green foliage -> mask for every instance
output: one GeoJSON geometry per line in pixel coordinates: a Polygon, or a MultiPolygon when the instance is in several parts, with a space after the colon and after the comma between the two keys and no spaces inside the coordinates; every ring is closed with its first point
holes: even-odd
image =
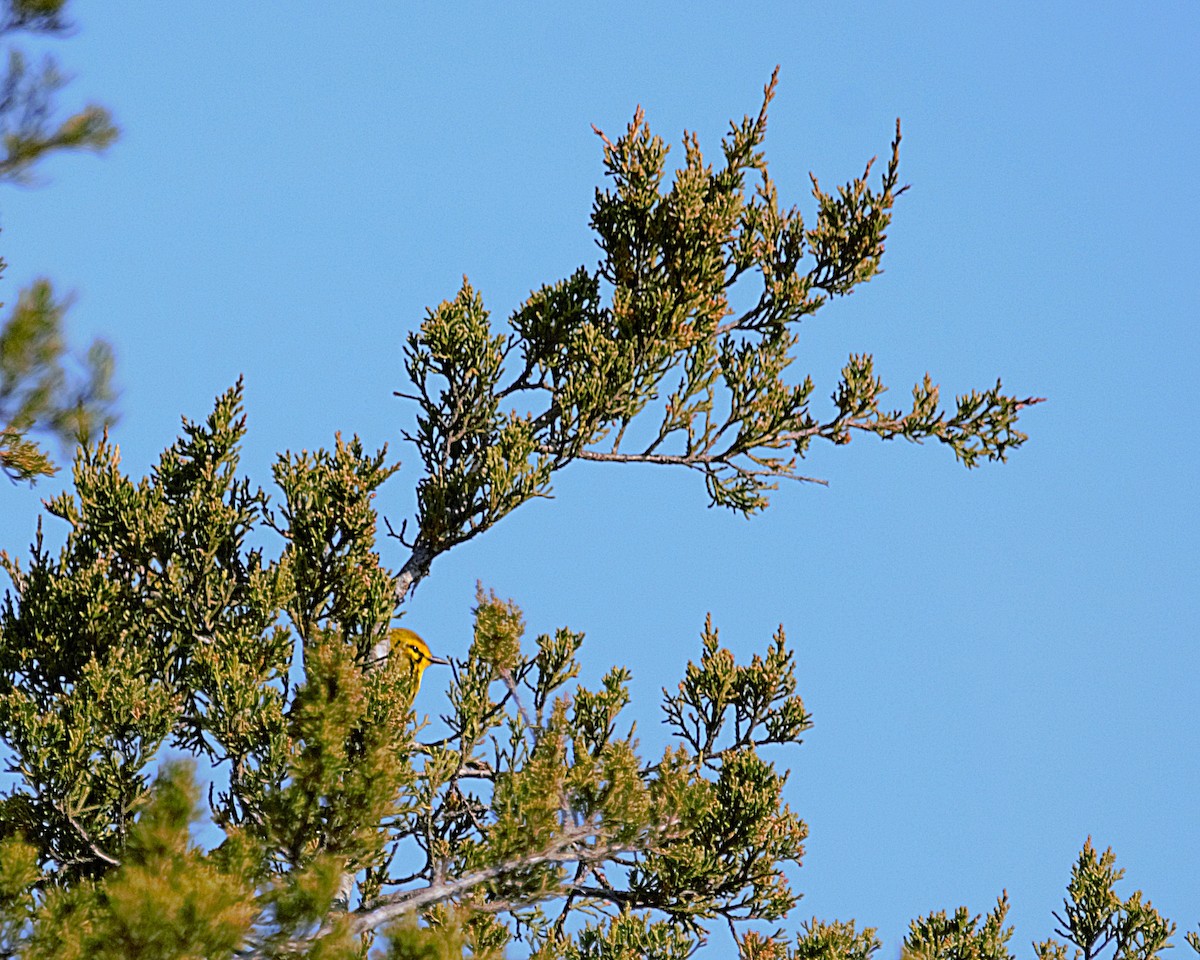
{"type": "MultiPolygon", "coordinates": [[[[568,944],[561,955],[568,960],[634,960],[645,957],[663,958],[663,960],[684,960],[694,952],[696,944],[686,932],[666,922],[649,921],[645,916],[622,914],[602,924],[588,924],[580,933],[575,943],[568,944]]],[[[552,955],[545,950],[534,955],[539,957],[552,955]]]]}
{"type": "Polygon", "coordinates": [[[27,569],[6,555],[0,557],[17,591],[0,606],[0,720],[17,769],[30,788],[18,788],[6,801],[0,820],[21,828],[38,847],[41,860],[70,877],[102,873],[124,845],[137,805],[146,797],[149,766],[167,742],[207,758],[229,757],[234,791],[222,808],[224,817],[241,820],[240,801],[282,777],[282,688],[290,660],[290,642],[273,624],[278,615],[277,576],[244,541],[262,515],[263,495],[233,474],[242,430],[235,393],[228,393],[205,425],[184,422],[185,437],[163,454],[151,477],[135,483],[121,474],[117,450],[105,441],[87,449],[74,464],[75,493],[53,499],[47,509],[70,525],[67,540],[57,559],[43,546],[40,530],[27,569]]]}
{"type": "MultiPolygon", "coordinates": [[[[68,81],[52,57],[46,56],[39,67],[32,67],[20,49],[12,47],[9,52],[7,72],[0,82],[0,143],[4,147],[0,159],[0,180],[29,183],[31,167],[46,155],[57,150],[104,150],[115,140],[118,132],[107,109],[92,104],[61,120],[55,120],[55,95],[68,81]]],[[[65,17],[66,0],[6,0],[0,7],[0,34],[21,31],[55,34],[64,32],[69,25],[65,17]]]]}
{"type": "Polygon", "coordinates": [[[193,846],[188,833],[199,796],[189,765],[166,765],[160,773],[153,794],[129,834],[124,864],[100,880],[47,891],[23,956],[33,959],[70,957],[121,960],[164,960],[188,957],[229,958],[245,938],[253,912],[253,899],[243,877],[222,870],[193,846]]]}
{"type": "Polygon", "coordinates": [[[16,953],[35,907],[34,887],[41,875],[38,865],[36,850],[18,837],[10,837],[0,840],[0,955],[11,956],[16,953]]]}
{"type": "Polygon", "coordinates": [[[268,513],[268,523],[288,541],[280,568],[293,595],[288,611],[306,637],[313,623],[331,622],[344,635],[359,638],[359,656],[368,655],[376,624],[390,616],[393,603],[393,581],[374,553],[376,517],[371,505],[375,492],[399,467],[386,465],[386,450],[368,456],[357,436],[346,444],[338,434],[333,452],[320,451],[279,457],[274,469],[274,479],[285,495],[281,525],[268,513]]]}
{"type": "Polygon", "coordinates": [[[25,184],[31,182],[31,168],[47,154],[60,150],[104,150],[117,138],[117,131],[107,110],[94,104],[62,120],[53,121],[54,96],[67,82],[52,57],[47,56],[39,67],[31,67],[24,54],[14,48],[9,51],[7,72],[0,82],[0,138],[4,151],[0,156],[0,179],[25,184]]]}
{"type": "MultiPolygon", "coordinates": [[[[1123,900],[1114,889],[1125,872],[1115,867],[1115,857],[1110,848],[1098,855],[1089,836],[1072,871],[1062,914],[1052,914],[1058,925],[1056,933],[1067,941],[1067,945],[1053,938],[1032,944],[1037,960],[1068,960],[1068,943],[1074,947],[1074,960],[1092,960],[1111,949],[1110,960],[1155,960],[1168,947],[1176,926],[1161,916],[1139,890],[1123,900]]],[[[1003,926],[1010,905],[1005,893],[986,917],[971,916],[966,907],[959,907],[951,917],[942,911],[914,921],[905,942],[905,956],[921,960],[1013,960],[1008,945],[1013,928],[1003,926]]]]}
{"type": "MultiPolygon", "coordinates": [[[[71,359],[62,331],[67,302],[55,297],[50,282],[41,278],[20,294],[10,316],[0,324],[0,469],[13,480],[30,480],[56,472],[51,458],[29,434],[49,434],[65,445],[83,442],[115,420],[112,407],[112,349],[103,341],[95,340],[82,358],[71,359]]],[[[56,121],[54,97],[67,81],[50,55],[34,68],[18,48],[9,49],[7,71],[0,82],[0,182],[30,183],[33,165],[54,151],[83,149],[101,151],[114,141],[118,132],[105,108],[94,105],[56,121]]],[[[63,33],[69,25],[65,17],[66,0],[6,0],[0,6],[0,34],[24,31],[52,34],[63,33]]]]}
{"type": "MultiPolygon", "coordinates": [[[[568,685],[578,673],[582,635],[562,628],[523,648],[524,621],[516,604],[479,591],[473,646],[451,680],[442,738],[421,743],[412,707],[413,679],[402,660],[373,661],[370,648],[392,614],[392,581],[375,554],[374,492],[391,473],[383,452],[368,454],[356,439],[325,452],[281,455],[275,473],[284,498],[278,510],[235,469],[244,428],[238,388],[225,393],[204,423],[189,422],[147,478],[124,477],[115,448],[102,440],[76,460],[73,492],[49,502],[50,513],[68,523],[68,539],[56,557],[37,539],[28,564],[3,558],[14,587],[0,609],[0,730],[19,780],[0,808],[4,903],[18,913],[9,935],[31,946],[64,942],[74,917],[130,956],[186,955],[192,942],[216,943],[231,928],[265,956],[343,939],[348,951],[365,933],[420,916],[485,951],[518,938],[543,951],[569,948],[582,919],[581,951],[608,938],[696,943],[708,921],[782,917],[795,899],[781,873],[782,862],[799,862],[805,827],[779,800],[785,778],[756,750],[794,742],[808,725],[781,633],[765,656],[739,666],[707,625],[701,659],[663,706],[677,742],[657,762],[645,763],[623,715],[629,672],[616,667],[596,689],[568,685]],[[187,833],[196,795],[179,767],[158,768],[168,749],[205,759],[226,780],[208,793],[208,820],[226,839],[207,855],[190,848],[187,833]],[[163,916],[188,916],[166,946],[153,940],[151,875],[165,877],[163,916]],[[349,873],[357,890],[340,922],[329,919],[349,873]],[[251,544],[271,529],[282,536],[278,560],[251,544]],[[189,899],[200,875],[215,891],[203,911],[189,899]],[[299,681],[286,681],[298,655],[299,681]]],[[[399,934],[389,950],[416,950],[421,934],[399,934]]]]}
{"type": "Polygon", "coordinates": [[[778,479],[811,480],[796,469],[815,438],[846,444],[855,430],[919,442],[929,437],[948,445],[968,468],[982,459],[1001,460],[1027,438],[1015,428],[1019,410],[1039,400],[1005,395],[1000,386],[960,397],[953,415],[939,410],[938,388],[927,378],[915,387],[912,411],[883,411],[870,356],[851,356],[833,395],[837,413],[825,420],[812,409],[813,379],[788,380],[800,321],[878,274],[894,202],[905,190],[899,184],[899,125],[885,170],[873,186],[870,171],[828,193],[812,178],[816,217],[808,224],[797,207],[782,208],[761,149],[776,81],[772,77],[759,113],[730,125],[717,165],[705,160],[695,135],[685,133],[683,162],[668,175],[668,146],[649,129],[640,110],[616,143],[601,134],[609,188],[596,191],[591,220],[603,256],[599,265],[535,290],[510,316],[505,333],[494,333],[481,297],[465,280],[457,296],[429,312],[419,330],[408,337],[405,361],[419,411],[413,439],[425,466],[410,575],[418,580],[436,555],[485,530],[529,498],[548,495],[553,472],[578,459],[683,466],[703,474],[710,502],[747,515],[765,508],[778,479]],[[740,312],[733,302],[753,304],[740,312]]]}
{"type": "Polygon", "coordinates": [[[913,921],[904,943],[904,955],[911,960],[1013,960],[1006,944],[1012,937],[1013,928],[1003,926],[1010,906],[1004,893],[997,901],[996,907],[983,918],[977,915],[972,917],[965,906],[958,907],[950,917],[942,910],[913,921]]]}
{"type": "Polygon", "coordinates": [[[738,943],[741,960],[868,960],[882,947],[873,928],[857,931],[855,921],[826,923],[814,917],[802,924],[802,928],[796,939],[794,947],[790,947],[780,936],[765,936],[755,931],[749,931],[738,943]]]}
{"type": "Polygon", "coordinates": [[[441,927],[428,928],[419,926],[413,919],[403,924],[395,925],[388,930],[389,947],[386,956],[389,960],[455,960],[465,956],[464,945],[460,930],[448,931],[441,927]]]}
{"type": "Polygon", "coordinates": [[[796,947],[792,954],[796,960],[868,960],[882,947],[874,928],[868,927],[858,932],[854,921],[825,923],[815,918],[802,924],[802,932],[797,936],[796,947]]]}
{"type": "Polygon", "coordinates": [[[55,296],[49,280],[40,280],[22,292],[8,319],[0,327],[0,469],[14,480],[26,480],[55,472],[48,454],[28,435],[35,430],[58,437],[63,442],[86,442],[98,429],[113,423],[111,379],[114,359],[110,347],[102,340],[94,341],[82,362],[71,362],[63,333],[63,319],[68,304],[55,296]]]}
{"type": "MultiPolygon", "coordinates": [[[[405,348],[418,414],[411,438],[423,463],[413,537],[395,534],[412,552],[397,573],[380,561],[374,498],[396,469],[386,453],[336,435],[333,449],[280,454],[270,494],[238,474],[245,424],[239,382],[202,422],[183,421],[181,435],[144,478],[127,477],[107,436],[82,444],[70,490],[46,504],[67,529],[63,547],[52,552],[39,529],[27,560],[0,554],[12,585],[0,606],[0,742],[14,779],[0,803],[0,954],[27,957],[188,957],[493,958],[512,948],[543,958],[689,957],[718,930],[731,933],[743,957],[868,960],[880,947],[873,929],[813,919],[790,945],[778,928],[798,901],[789,873],[801,864],[808,827],[782,800],[788,772],[775,766],[811,727],[782,628],[761,653],[740,664],[706,620],[697,658],[661,703],[669,742],[659,756],[645,756],[628,715],[630,671],[616,665],[592,688],[578,683],[584,635],[565,626],[527,641],[520,606],[479,587],[470,649],[445,678],[445,711],[432,729],[413,710],[418,683],[405,658],[388,656],[387,631],[437,555],[483,531],[528,499],[549,494],[553,473],[575,459],[683,465],[704,474],[710,500],[748,515],[762,508],[776,478],[789,478],[814,437],[845,443],[852,430],[946,442],[968,466],[1021,444],[1013,423],[1024,402],[994,391],[961,398],[956,414],[942,414],[929,379],[915,391],[913,413],[881,413],[870,357],[851,357],[827,421],[809,410],[813,381],[787,382],[798,321],[877,274],[898,185],[898,135],[877,186],[865,174],[828,194],[814,178],[815,220],[780,206],[761,151],[773,79],[759,114],[732,125],[715,168],[686,134],[683,163],[668,178],[667,149],[638,115],[618,142],[603,141],[609,188],[597,192],[592,218],[604,259],[532,294],[498,334],[470,285],[431,312],[405,348]],[[732,309],[734,284],[754,285],[749,310],[732,309]],[[195,763],[212,779],[206,794],[194,782],[195,763]]],[[[50,465],[25,437],[37,424],[67,424],[81,434],[106,416],[102,357],[82,394],[61,371],[60,309],[44,286],[0,338],[0,371],[16,385],[0,399],[18,409],[2,450],[9,473],[29,477],[50,465]]],[[[1005,958],[1002,903],[979,930],[964,910],[914,923],[908,952],[1005,958]]],[[[1113,934],[1144,960],[1164,942],[1139,894],[1115,908],[1113,934]]],[[[63,3],[9,3],[9,28],[60,29],[63,3]]]]}
{"type": "MultiPolygon", "coordinates": [[[[1115,867],[1115,857],[1110,848],[1098,855],[1089,837],[1072,871],[1062,914],[1053,914],[1059,925],[1055,932],[1075,947],[1074,957],[1091,960],[1112,946],[1112,960],[1154,960],[1168,944],[1176,925],[1161,916],[1139,890],[1124,900],[1115,892],[1115,885],[1124,875],[1124,870],[1115,867]]],[[[1066,960],[1067,947],[1051,938],[1034,946],[1040,960],[1066,960]]]]}
{"type": "Polygon", "coordinates": [[[69,26],[64,13],[68,0],[6,0],[0,11],[0,32],[10,32],[16,30],[25,30],[51,32],[61,32],[69,26]]]}

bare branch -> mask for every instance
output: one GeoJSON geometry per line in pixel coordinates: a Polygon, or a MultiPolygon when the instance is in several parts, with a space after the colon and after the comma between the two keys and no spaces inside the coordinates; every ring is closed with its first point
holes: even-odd
{"type": "Polygon", "coordinates": [[[64,807],[59,801],[51,801],[51,806],[69,823],[96,858],[114,867],[120,867],[120,861],[105,852],[95,843],[82,825],[64,807]]]}
{"type": "MultiPolygon", "coordinates": [[[[657,465],[674,465],[703,470],[710,469],[720,466],[736,467],[732,462],[732,457],[725,454],[703,454],[681,455],[637,453],[608,453],[586,450],[582,450],[575,454],[579,459],[602,462],[637,463],[645,463],[657,465]]],[[[749,471],[739,470],[739,472],[752,472],[759,475],[767,475],[828,486],[828,481],[821,478],[766,470],[762,471],[749,471]]],[[[538,448],[543,452],[551,452],[546,448],[538,448]]]]}
{"type": "MultiPolygon", "coordinates": [[[[452,879],[443,880],[416,891],[398,893],[382,897],[356,912],[350,928],[356,934],[377,927],[381,924],[432,905],[464,894],[478,887],[509,874],[540,865],[602,861],[620,853],[630,852],[635,848],[628,845],[601,845],[578,847],[579,842],[597,833],[594,823],[569,828],[548,848],[452,879]]],[[[560,896],[560,890],[547,891],[547,897],[560,896]]]]}
{"type": "MultiPolygon", "coordinates": [[[[593,823],[566,829],[546,848],[456,878],[439,880],[419,889],[382,896],[353,912],[350,924],[350,935],[358,935],[377,928],[381,925],[444,901],[461,896],[485,884],[516,872],[544,864],[556,864],[597,862],[636,849],[628,844],[578,845],[598,833],[598,827],[593,823]]],[[[320,937],[320,930],[310,936],[297,938],[282,944],[276,943],[262,946],[241,956],[246,960],[260,960],[300,950],[320,937]]],[[[559,896],[562,891],[557,888],[545,892],[546,898],[559,896]]],[[[517,904],[507,901],[505,909],[517,904]]]]}

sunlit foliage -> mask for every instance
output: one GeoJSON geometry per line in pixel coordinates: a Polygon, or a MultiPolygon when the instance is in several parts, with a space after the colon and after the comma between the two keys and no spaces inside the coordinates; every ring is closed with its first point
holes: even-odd
{"type": "MultiPolygon", "coordinates": [[[[828,193],[813,179],[814,213],[781,207],[762,150],[773,78],[758,113],[731,125],[718,162],[703,158],[696,136],[686,135],[682,163],[668,169],[666,147],[639,113],[617,141],[602,138],[607,186],[597,192],[592,218],[603,259],[532,293],[499,331],[467,282],[407,339],[406,366],[417,419],[410,431],[423,471],[412,529],[387,527],[410,551],[398,570],[382,560],[377,499],[397,468],[386,452],[337,435],[332,448],[279,454],[270,489],[261,489],[238,471],[245,430],[240,382],[203,421],[184,421],[180,435],[144,478],[125,474],[116,445],[106,436],[86,441],[75,459],[71,488],[48,502],[50,521],[66,530],[62,548],[50,549],[39,527],[27,556],[0,554],[11,585],[0,605],[0,739],[13,783],[0,803],[0,955],[32,958],[500,957],[507,952],[547,959],[687,958],[714,936],[749,960],[870,960],[879,951],[875,929],[811,918],[787,935],[808,827],[782,799],[794,750],[812,725],[783,628],[740,663],[708,619],[693,657],[661,702],[666,745],[652,754],[637,741],[629,694],[630,671],[615,665],[596,685],[579,683],[581,661],[591,653],[577,624],[528,635],[520,605],[480,586],[467,654],[439,678],[444,712],[433,724],[413,711],[419,676],[386,640],[418,583],[447,549],[473,538],[551,485],[555,471],[576,460],[679,466],[702,474],[709,503],[749,515],[764,510],[777,479],[809,480],[797,471],[812,442],[844,443],[855,433],[940,441],[967,465],[1004,457],[1026,437],[1015,429],[1017,413],[1037,399],[1006,396],[999,386],[961,396],[949,412],[929,377],[914,389],[912,410],[888,411],[869,356],[850,356],[824,413],[813,404],[814,380],[789,378],[797,347],[796,324],[877,273],[899,184],[899,131],[873,182],[870,163],[863,175],[828,193]],[[736,310],[731,291],[752,285],[751,307],[736,310]]],[[[1073,874],[1057,932],[1085,959],[1154,960],[1174,929],[1137,892],[1122,899],[1112,855],[1086,845],[1073,874]]],[[[914,921],[904,949],[921,960],[1008,960],[1007,898],[986,918],[962,908],[914,921]]],[[[62,4],[10,4],[10,17],[55,29],[62,4]]],[[[1039,960],[1065,960],[1068,947],[1049,939],[1035,948],[1039,960]]],[[[46,471],[44,462],[9,458],[6,468],[18,476],[46,471]]]]}

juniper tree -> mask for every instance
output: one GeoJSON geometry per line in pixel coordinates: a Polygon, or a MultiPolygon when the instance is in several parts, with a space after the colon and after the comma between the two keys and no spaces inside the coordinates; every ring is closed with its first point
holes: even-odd
{"type": "MultiPolygon", "coordinates": [[[[114,420],[111,388],[112,350],[103,340],[95,340],[83,355],[73,357],[63,333],[63,319],[70,299],[55,295],[51,282],[42,278],[20,292],[8,316],[0,326],[0,470],[14,480],[29,480],[55,472],[50,455],[30,434],[50,435],[65,445],[84,440],[114,420]]],[[[0,182],[23,184],[33,183],[33,169],[44,157],[61,150],[104,150],[118,133],[106,108],[91,104],[59,120],[54,97],[68,79],[49,53],[36,66],[18,46],[9,47],[7,69],[0,81],[0,182]]],[[[66,15],[66,0],[5,0],[0,6],[0,36],[25,32],[49,36],[64,34],[70,25],[66,15]]],[[[0,276],[6,265],[0,258],[0,276]]]]}
{"type": "MultiPolygon", "coordinates": [[[[886,164],[828,192],[814,179],[812,223],[779,202],[761,151],[773,79],[760,112],[732,125],[714,164],[687,134],[682,163],[669,175],[666,147],[639,114],[616,141],[601,136],[607,182],[592,208],[602,261],[537,290],[497,327],[469,284],[429,313],[406,343],[407,396],[417,407],[409,438],[423,466],[416,516],[391,532],[408,550],[397,570],[382,562],[377,505],[397,467],[386,452],[337,436],[332,448],[279,455],[268,492],[238,472],[246,425],[239,382],[167,449],[146,477],[128,477],[108,436],[80,449],[69,489],[46,504],[66,533],[63,547],[50,550],[39,529],[27,558],[1,557],[12,584],[0,609],[0,728],[12,781],[0,807],[0,955],[27,957],[411,957],[498,956],[511,947],[540,958],[688,957],[716,930],[730,930],[744,958],[869,958],[880,948],[874,929],[813,918],[790,941],[780,932],[798,900],[785,871],[801,862],[807,827],[785,802],[777,749],[798,746],[810,725],[783,628],[749,662],[737,662],[710,619],[681,681],[665,686],[660,712],[672,736],[662,755],[645,756],[633,734],[626,669],[617,666],[591,688],[578,682],[585,635],[567,626],[528,636],[519,605],[479,588],[468,655],[453,665],[439,722],[429,726],[413,713],[415,679],[404,658],[386,655],[386,632],[438,555],[482,533],[525,501],[549,493],[556,470],[577,459],[683,467],[702,475],[709,502],[746,515],[763,511],[778,480],[809,481],[798,465],[815,440],[844,444],[855,432],[945,443],[968,468],[1021,445],[1016,416],[1029,403],[996,387],[962,396],[946,411],[928,377],[914,388],[911,408],[887,409],[869,356],[852,356],[832,386],[832,413],[813,407],[814,379],[791,377],[798,322],[877,274],[899,181],[899,129],[886,164]]],[[[1120,901],[1110,858],[1086,847],[1073,877],[1061,933],[1089,960],[1112,944],[1118,960],[1152,960],[1171,932],[1140,894],[1120,901]]],[[[905,949],[923,957],[1005,956],[1004,902],[981,926],[965,909],[915,922],[905,949]]],[[[1036,949],[1042,960],[1066,955],[1050,940],[1036,949]]]]}

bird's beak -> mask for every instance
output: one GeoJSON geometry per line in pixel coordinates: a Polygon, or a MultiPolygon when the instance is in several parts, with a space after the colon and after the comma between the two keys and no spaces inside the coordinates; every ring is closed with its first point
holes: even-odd
{"type": "Polygon", "coordinates": [[[435,656],[431,654],[429,658],[431,664],[447,665],[451,662],[447,659],[435,656]]]}

